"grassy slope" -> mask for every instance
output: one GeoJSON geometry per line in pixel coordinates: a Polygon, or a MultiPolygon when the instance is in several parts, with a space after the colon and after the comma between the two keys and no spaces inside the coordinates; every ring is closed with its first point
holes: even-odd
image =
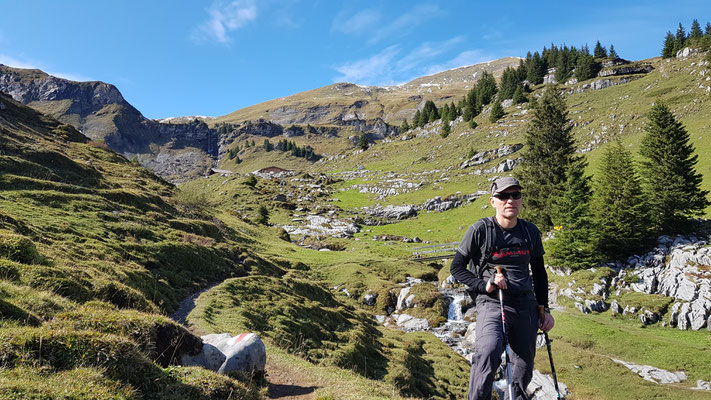
{"type": "Polygon", "coordinates": [[[223,398],[231,391],[247,398],[261,398],[260,391],[236,380],[193,368],[167,367],[172,361],[163,355],[198,350],[200,345],[188,331],[156,313],[172,311],[183,296],[224,277],[246,274],[232,259],[242,253],[239,236],[173,197],[173,188],[146,170],[132,164],[119,155],[89,143],[76,130],[1,96],[5,108],[0,113],[0,335],[0,398],[223,398]]]}

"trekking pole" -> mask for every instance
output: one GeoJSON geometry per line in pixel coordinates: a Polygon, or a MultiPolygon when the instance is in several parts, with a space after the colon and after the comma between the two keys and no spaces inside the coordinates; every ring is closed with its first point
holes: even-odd
{"type": "MultiPolygon", "coordinates": [[[[509,397],[510,400],[514,400],[513,393],[513,388],[512,384],[510,362],[508,336],[507,338],[505,315],[503,303],[503,290],[499,287],[499,296],[502,319],[503,336],[505,348],[505,355],[507,374],[507,382],[509,397]]],[[[502,267],[496,266],[495,268],[497,273],[502,274],[502,267]]]]}
{"type": "MultiPolygon", "coordinates": [[[[550,341],[547,332],[543,331],[542,333],[544,336],[546,344],[550,362],[554,385],[557,395],[556,399],[559,400],[561,399],[561,396],[558,384],[556,372],[554,366],[551,347],[550,341]]],[[[539,312],[541,321],[543,321],[545,313],[543,306],[540,306],[539,312]]]]}

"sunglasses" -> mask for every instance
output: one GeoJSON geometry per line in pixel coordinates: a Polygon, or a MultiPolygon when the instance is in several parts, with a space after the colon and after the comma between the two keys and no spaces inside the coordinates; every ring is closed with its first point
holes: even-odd
{"type": "Polygon", "coordinates": [[[523,193],[519,192],[511,192],[509,193],[497,193],[492,196],[496,198],[505,201],[511,198],[515,200],[521,199],[523,193]]]}

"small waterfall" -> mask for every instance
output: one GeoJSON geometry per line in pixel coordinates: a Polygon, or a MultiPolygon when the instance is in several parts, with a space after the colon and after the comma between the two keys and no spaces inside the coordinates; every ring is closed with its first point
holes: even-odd
{"type": "Polygon", "coordinates": [[[455,293],[451,298],[448,310],[448,322],[459,322],[463,321],[462,304],[463,300],[468,296],[464,293],[455,293]]]}

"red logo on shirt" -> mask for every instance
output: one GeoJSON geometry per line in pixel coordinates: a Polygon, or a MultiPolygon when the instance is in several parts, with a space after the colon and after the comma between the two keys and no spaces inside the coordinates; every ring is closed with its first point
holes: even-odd
{"type": "Polygon", "coordinates": [[[492,253],[492,256],[496,258],[500,258],[514,256],[521,256],[530,255],[530,250],[528,249],[511,250],[505,249],[506,250],[496,251],[492,253]]]}

